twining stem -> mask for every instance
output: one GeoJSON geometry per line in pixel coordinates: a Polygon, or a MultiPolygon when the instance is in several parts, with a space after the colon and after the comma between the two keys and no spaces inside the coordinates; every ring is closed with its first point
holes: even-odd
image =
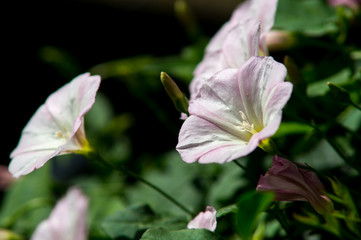
{"type": "Polygon", "coordinates": [[[98,153],[93,151],[92,153],[87,154],[86,158],[87,157],[102,163],[102,164],[106,165],[111,168],[116,170],[121,173],[125,174],[134,178],[148,186],[159,193],[160,194],[178,207],[191,216],[195,216],[195,214],[180,203],[168,194],[158,187],[152,183],[142,177],[136,173],[127,169],[122,166],[118,166],[112,163],[104,158],[98,153]]]}
{"type": "Polygon", "coordinates": [[[258,183],[258,179],[248,171],[246,167],[241,164],[236,160],[231,161],[233,162],[244,171],[245,175],[247,175],[248,176],[250,181],[254,184],[257,185],[258,183]]]}

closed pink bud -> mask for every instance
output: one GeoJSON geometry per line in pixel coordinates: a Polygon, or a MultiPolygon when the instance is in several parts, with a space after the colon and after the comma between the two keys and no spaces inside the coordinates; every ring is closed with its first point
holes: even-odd
{"type": "Polygon", "coordinates": [[[275,199],[278,201],[308,201],[316,211],[322,214],[329,212],[333,210],[333,203],[325,194],[325,190],[323,185],[320,181],[315,173],[305,169],[297,167],[297,165],[286,159],[278,156],[273,157],[273,165],[267,172],[265,175],[260,177],[257,187],[257,191],[270,191],[276,193],[275,199]]]}

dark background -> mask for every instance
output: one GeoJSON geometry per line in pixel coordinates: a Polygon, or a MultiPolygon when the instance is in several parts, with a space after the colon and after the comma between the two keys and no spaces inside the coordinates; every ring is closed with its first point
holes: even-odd
{"type": "MultiPolygon", "coordinates": [[[[80,74],[89,70],[92,66],[106,61],[144,54],[163,56],[171,54],[178,54],[182,48],[191,42],[182,26],[174,14],[173,7],[174,1],[170,0],[148,1],[143,0],[135,1],[113,1],[109,0],[99,1],[72,0],[74,1],[61,0],[63,1],[8,1],[7,5],[3,6],[1,38],[2,42],[2,78],[1,95],[2,111],[1,115],[3,132],[3,145],[1,153],[1,164],[7,165],[9,161],[9,154],[16,146],[23,128],[39,106],[44,102],[47,96],[76,76],[71,74],[61,74],[57,69],[45,62],[41,56],[42,49],[47,46],[53,46],[67,53],[71,54],[76,74],[80,74]],[[168,38],[161,37],[165,31],[168,38]]],[[[234,0],[224,1],[189,1],[202,30],[206,36],[212,36],[229,17],[232,11],[240,1],[234,0]]],[[[102,85],[100,90],[111,96],[115,96],[118,90],[107,84],[102,85]]],[[[158,142],[159,146],[175,146],[177,138],[170,140],[165,137],[162,142],[158,142]]],[[[172,108],[172,114],[178,115],[172,108]]],[[[173,107],[169,102],[168,107],[173,107]]],[[[153,130],[158,127],[152,126],[153,130]]]]}

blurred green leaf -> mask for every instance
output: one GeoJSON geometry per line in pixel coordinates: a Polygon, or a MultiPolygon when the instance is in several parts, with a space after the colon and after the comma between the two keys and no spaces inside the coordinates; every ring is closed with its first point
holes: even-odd
{"type": "Polygon", "coordinates": [[[342,204],[344,208],[340,211],[340,214],[343,215],[345,223],[350,230],[356,234],[360,235],[359,222],[360,216],[359,216],[357,208],[351,195],[347,187],[337,180],[330,179],[332,186],[334,192],[342,204]]]}
{"type": "Polygon", "coordinates": [[[51,190],[51,184],[52,182],[50,172],[51,163],[47,163],[41,168],[25,176],[23,176],[16,180],[12,186],[8,190],[2,203],[0,214],[0,226],[4,228],[11,228],[14,232],[29,235],[40,222],[48,217],[53,207],[53,196],[51,190]]]}
{"type": "Polygon", "coordinates": [[[350,80],[351,75],[351,71],[348,69],[344,69],[332,76],[313,83],[309,84],[307,88],[307,95],[310,97],[320,96],[324,95],[328,90],[329,92],[329,88],[327,84],[329,82],[335,84],[343,84],[350,80]]]}
{"type": "Polygon", "coordinates": [[[260,193],[252,191],[253,192],[248,192],[242,195],[239,200],[237,204],[238,208],[238,211],[235,218],[236,222],[236,230],[243,240],[247,240],[251,239],[258,221],[259,217],[261,213],[268,209],[274,198],[274,194],[270,193],[260,193]]]}
{"type": "Polygon", "coordinates": [[[314,129],[310,126],[306,124],[297,122],[282,122],[278,130],[274,136],[273,136],[274,138],[283,137],[288,135],[297,134],[305,134],[308,132],[313,130],[314,129]]]}
{"type": "Polygon", "coordinates": [[[278,4],[278,8],[276,14],[274,28],[286,30],[294,32],[298,32],[307,35],[320,36],[329,33],[334,33],[337,29],[336,20],[337,22],[337,15],[335,10],[329,6],[322,0],[280,0],[278,4]]]}
{"type": "Polygon", "coordinates": [[[186,227],[186,223],[185,219],[162,217],[155,214],[148,206],[144,205],[140,205],[138,206],[131,206],[125,209],[126,210],[119,211],[113,215],[105,219],[102,226],[108,235],[114,238],[126,237],[132,239],[138,239],[145,230],[152,227],[158,227],[171,230],[181,229],[186,227]]]}
{"type": "Polygon", "coordinates": [[[40,60],[50,65],[56,69],[59,73],[65,77],[65,79],[71,79],[73,78],[81,72],[81,68],[80,65],[75,58],[70,52],[65,49],[60,48],[55,46],[45,46],[41,48],[40,49],[38,53],[40,60]]]}
{"type": "MultiPolygon", "coordinates": [[[[238,167],[235,167],[235,164],[231,162],[232,163],[226,163],[222,165],[222,171],[217,174],[217,180],[211,184],[210,188],[208,192],[209,196],[208,195],[208,200],[212,205],[216,207],[229,199],[232,199],[239,189],[246,186],[248,180],[244,177],[244,171],[238,167]]],[[[218,215],[218,209],[217,212],[218,215]]]]}
{"type": "Polygon", "coordinates": [[[98,92],[96,98],[95,102],[91,109],[85,116],[85,124],[87,135],[91,134],[96,135],[100,132],[104,131],[105,126],[107,126],[113,117],[114,115],[114,109],[113,109],[111,101],[107,98],[108,97],[100,92],[98,92]]]}
{"type": "Polygon", "coordinates": [[[221,217],[230,213],[234,213],[237,212],[238,209],[236,205],[234,203],[233,205],[227,206],[217,210],[216,216],[217,218],[221,217]]]}
{"type": "Polygon", "coordinates": [[[124,181],[122,177],[116,172],[112,172],[112,173],[102,177],[96,176],[90,176],[78,178],[71,183],[80,187],[83,191],[86,196],[90,199],[90,203],[88,213],[88,220],[90,232],[89,236],[103,236],[104,234],[101,225],[105,218],[126,207],[126,204],[124,198],[122,198],[122,190],[124,187],[124,181]]]}
{"type": "Polygon", "coordinates": [[[341,116],[340,119],[341,124],[345,127],[353,131],[355,131],[360,128],[361,124],[361,112],[358,110],[352,107],[351,107],[347,109],[346,110],[341,116]]]}
{"type": "Polygon", "coordinates": [[[295,156],[294,161],[301,163],[305,163],[316,169],[320,170],[333,168],[343,166],[344,162],[326,140],[321,140],[318,144],[314,146],[314,148],[302,154],[295,156]]]}
{"type": "MultiPolygon", "coordinates": [[[[156,185],[170,195],[177,198],[177,200],[189,209],[193,210],[197,208],[201,202],[203,196],[201,191],[198,190],[194,184],[195,179],[200,176],[204,176],[206,169],[213,166],[200,165],[196,163],[192,164],[184,163],[178,153],[174,150],[152,161],[160,164],[164,162],[164,167],[161,169],[148,167],[143,175],[144,178],[156,185]]],[[[152,189],[142,183],[138,183],[131,188],[127,188],[125,193],[128,197],[130,202],[141,204],[148,204],[152,209],[156,209],[158,213],[167,214],[184,215],[184,212],[168,201],[161,195],[157,193],[152,189]]]]}
{"type": "Polygon", "coordinates": [[[187,229],[176,231],[170,231],[162,229],[148,229],[143,235],[141,239],[142,240],[220,240],[224,238],[222,238],[216,234],[207,230],[203,229],[187,229]]]}

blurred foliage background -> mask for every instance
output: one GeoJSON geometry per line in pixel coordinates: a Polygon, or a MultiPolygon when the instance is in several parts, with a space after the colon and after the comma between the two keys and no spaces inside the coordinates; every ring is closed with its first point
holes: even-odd
{"type": "MultiPolygon", "coordinates": [[[[93,74],[100,74],[103,79],[95,105],[86,116],[87,138],[111,161],[123,164],[158,185],[194,211],[203,210],[205,205],[212,205],[218,208],[234,204],[241,194],[256,187],[259,175],[264,173],[271,164],[271,157],[258,150],[240,161],[248,168],[247,173],[231,163],[220,165],[185,164],[174,150],[181,123],[180,116],[167,96],[159,79],[160,71],[166,71],[187,95],[194,67],[202,58],[207,41],[229,17],[239,1],[188,1],[198,25],[190,24],[180,15],[181,5],[174,11],[174,1],[118,1],[74,0],[70,1],[32,1],[8,2],[4,9],[11,14],[3,16],[3,69],[2,119],[5,130],[4,149],[1,153],[1,165],[9,164],[9,154],[15,148],[23,128],[37,108],[44,102],[47,96],[79,74],[89,71],[93,74]]],[[[330,7],[322,0],[280,0],[274,27],[293,32],[298,42],[292,48],[270,53],[277,61],[282,62],[288,55],[289,65],[294,64],[297,73],[288,75],[294,85],[294,92],[284,111],[284,120],[274,139],[280,149],[293,160],[307,163],[324,174],[337,176],[352,189],[351,194],[358,197],[359,167],[360,154],[356,151],[360,145],[361,114],[347,104],[343,104],[329,92],[326,82],[333,82],[349,90],[355,102],[360,102],[360,51],[361,45],[357,34],[361,29],[360,15],[351,18],[347,9],[330,7]],[[333,146],[333,142],[337,144],[348,157],[348,165],[333,146]]],[[[31,233],[40,220],[48,215],[56,199],[63,195],[66,187],[75,184],[79,185],[92,200],[90,212],[90,223],[91,235],[105,240],[104,229],[110,236],[119,237],[121,230],[130,229],[125,236],[132,239],[143,226],[172,226],[176,229],[187,221],[181,211],[166,201],[156,193],[132,179],[117,174],[77,156],[64,156],[47,163],[45,167],[27,176],[27,181],[17,184],[4,199],[1,191],[2,207],[0,214],[0,226],[7,226],[20,233],[31,233]],[[132,226],[126,225],[127,217],[137,215],[138,225],[132,226]],[[128,206],[137,203],[147,203],[161,218],[145,206],[128,206]],[[179,221],[171,218],[171,223],[164,217],[170,214],[179,216],[179,221]],[[19,221],[17,217],[23,212],[27,212],[19,221]]],[[[227,214],[219,224],[217,231],[227,236],[231,234],[228,223],[233,220],[227,214]]],[[[270,238],[280,231],[280,225],[264,217],[264,222],[268,221],[266,236],[270,238]]],[[[303,203],[295,202],[286,206],[285,215],[291,217],[303,203]]],[[[291,225],[295,237],[299,235],[308,227],[291,225]]],[[[361,208],[359,201],[353,210],[361,208]]]]}

